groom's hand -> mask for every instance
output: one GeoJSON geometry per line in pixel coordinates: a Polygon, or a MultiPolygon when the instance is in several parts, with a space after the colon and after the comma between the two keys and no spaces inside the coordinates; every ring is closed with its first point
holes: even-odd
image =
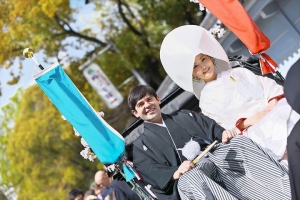
{"type": "Polygon", "coordinates": [[[225,130],[224,132],[223,130],[222,137],[222,143],[227,143],[227,142],[238,134],[235,130],[225,130]]]}
{"type": "Polygon", "coordinates": [[[173,173],[173,178],[174,180],[179,179],[181,175],[187,172],[196,166],[195,165],[192,161],[190,161],[187,160],[183,162],[179,167],[177,171],[175,171],[174,175],[173,173]]]}

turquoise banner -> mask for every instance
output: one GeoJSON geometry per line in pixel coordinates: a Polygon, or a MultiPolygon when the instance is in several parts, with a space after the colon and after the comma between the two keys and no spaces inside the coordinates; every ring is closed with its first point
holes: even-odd
{"type": "Polygon", "coordinates": [[[105,164],[117,163],[123,155],[125,147],[125,143],[123,137],[114,129],[96,114],[94,110],[73,83],[58,63],[56,63],[34,76],[38,84],[51,101],[66,119],[79,133],[88,144],[101,162],[105,164]]]}

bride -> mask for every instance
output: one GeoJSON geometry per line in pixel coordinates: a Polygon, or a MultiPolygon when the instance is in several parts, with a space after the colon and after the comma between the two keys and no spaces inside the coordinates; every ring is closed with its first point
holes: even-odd
{"type": "Polygon", "coordinates": [[[288,136],[295,123],[299,118],[287,103],[283,93],[283,87],[277,84],[274,80],[264,77],[255,75],[250,71],[242,67],[231,69],[228,58],[223,48],[210,32],[199,26],[191,25],[186,25],[173,30],[165,37],[161,46],[160,57],[163,67],[173,81],[179,86],[185,90],[193,93],[199,100],[199,105],[203,114],[213,119],[226,129],[235,129],[240,134],[247,136],[262,146],[266,150],[277,160],[286,165],[287,161],[286,148],[288,136]]]}

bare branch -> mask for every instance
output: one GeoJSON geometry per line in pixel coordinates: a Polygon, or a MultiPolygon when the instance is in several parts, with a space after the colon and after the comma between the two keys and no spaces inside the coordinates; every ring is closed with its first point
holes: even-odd
{"type": "MultiPolygon", "coordinates": [[[[139,36],[140,36],[144,35],[136,29],[130,22],[125,15],[122,8],[122,5],[124,5],[121,0],[118,0],[118,6],[119,12],[122,18],[129,28],[133,33],[139,36]]],[[[131,11],[133,17],[135,18],[135,17],[131,11]]],[[[127,9],[129,8],[127,7],[126,7],[127,9]]]]}
{"type": "Polygon", "coordinates": [[[58,14],[56,12],[54,19],[55,17],[55,19],[57,23],[65,32],[67,34],[71,36],[75,36],[86,40],[89,41],[94,42],[101,45],[102,46],[106,46],[107,44],[101,41],[96,38],[87,36],[73,30],[71,26],[64,20],[60,18],[58,14]],[[68,28],[68,30],[64,27],[67,26],[68,28]]]}
{"type": "Polygon", "coordinates": [[[132,32],[137,35],[143,37],[144,44],[148,47],[150,47],[150,44],[147,39],[147,36],[142,24],[139,22],[130,8],[129,5],[124,2],[123,2],[120,0],[118,0],[118,6],[119,12],[122,18],[132,32]],[[124,5],[129,12],[132,18],[136,19],[137,23],[138,23],[141,30],[142,31],[139,31],[131,24],[129,20],[125,15],[122,8],[122,5],[124,5]]]}
{"type": "MultiPolygon", "coordinates": [[[[126,8],[129,12],[132,18],[137,19],[136,17],[130,8],[130,7],[127,3],[123,1],[124,2],[121,2],[126,8]]],[[[137,22],[140,28],[142,34],[145,35],[145,33],[144,26],[140,22],[138,19],[137,22]]]]}

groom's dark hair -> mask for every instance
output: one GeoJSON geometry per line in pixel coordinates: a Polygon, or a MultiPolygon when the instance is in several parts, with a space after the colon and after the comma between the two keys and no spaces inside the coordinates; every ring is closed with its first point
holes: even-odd
{"type": "Polygon", "coordinates": [[[131,110],[135,110],[136,103],[141,99],[145,97],[147,94],[151,96],[153,96],[157,99],[158,97],[154,89],[151,87],[147,85],[140,85],[132,89],[128,97],[128,105],[131,110]]]}

